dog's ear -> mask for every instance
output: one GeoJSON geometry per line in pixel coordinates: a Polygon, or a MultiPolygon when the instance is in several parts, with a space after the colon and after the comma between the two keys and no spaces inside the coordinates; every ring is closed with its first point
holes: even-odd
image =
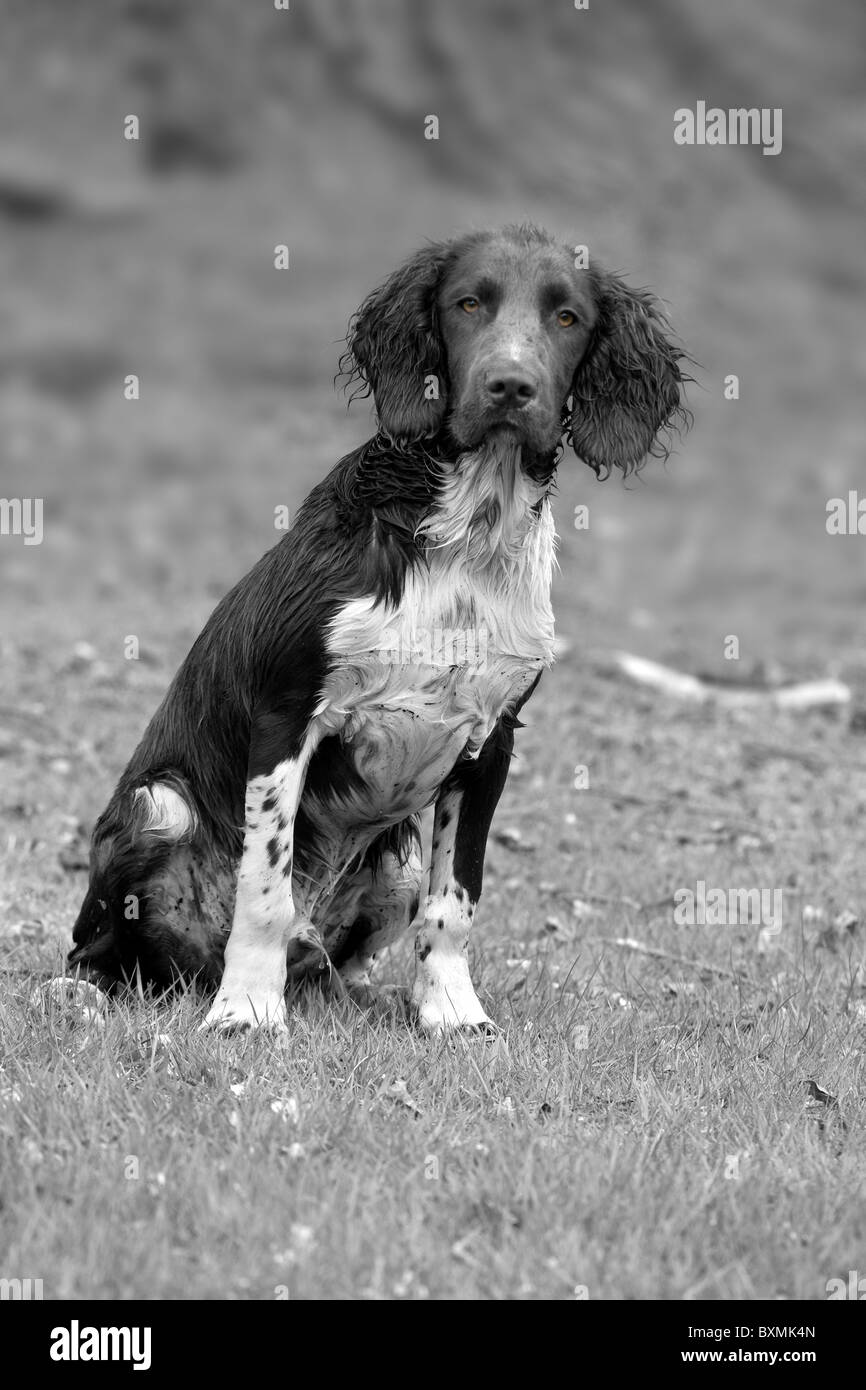
{"type": "Polygon", "coordinates": [[[647,455],[668,457],[667,434],[689,424],[691,417],[683,402],[682,387],[690,378],[680,370],[680,362],[690,360],[674,340],[667,320],[657,301],[645,291],[630,289],[621,279],[606,272],[593,271],[599,315],[592,340],[572,382],[572,414],[565,431],[578,456],[604,478],[617,466],[625,473],[637,468],[647,455]]]}
{"type": "Polygon", "coordinates": [[[350,323],[346,351],[340,361],[341,374],[351,383],[359,383],[361,395],[372,391],[381,429],[396,442],[408,443],[435,435],[444,418],[447,392],[446,365],[436,314],[436,294],[443,273],[452,253],[447,243],[439,243],[420,250],[364,301],[350,323]]]}

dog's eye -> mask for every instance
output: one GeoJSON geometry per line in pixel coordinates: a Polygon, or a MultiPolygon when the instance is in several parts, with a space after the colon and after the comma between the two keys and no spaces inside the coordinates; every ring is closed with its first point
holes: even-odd
{"type": "Polygon", "coordinates": [[[475,297],[466,297],[458,301],[460,307],[468,314],[475,313],[480,306],[479,302],[475,297]]]}
{"type": "Polygon", "coordinates": [[[572,311],[566,310],[558,311],[557,317],[557,321],[560,326],[566,328],[573,326],[576,322],[576,316],[572,311]]]}

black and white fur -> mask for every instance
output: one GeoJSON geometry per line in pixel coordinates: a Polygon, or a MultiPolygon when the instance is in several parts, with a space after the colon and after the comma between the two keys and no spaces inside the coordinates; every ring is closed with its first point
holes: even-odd
{"type": "Polygon", "coordinates": [[[682,418],[680,354],[654,301],[601,271],[576,269],[567,250],[533,227],[470,235],[422,250],[364,302],[350,327],[344,370],[375,397],[379,432],[341,462],[307,497],[292,529],[219,604],[179,671],[94,830],[89,889],[76,924],[70,961],[105,986],[137,977],[160,988],[192,976],[216,990],[205,1026],[286,1026],[286,980],[324,968],[337,970],[349,988],[367,984],[372,963],[417,918],[423,877],[418,813],[435,804],[429,888],[416,938],[414,1006],[421,1025],[429,1031],[490,1024],[470,979],[466,947],[480,893],[487,834],[508,770],[519,714],[554,652],[550,590],[555,541],[549,494],[564,435],[598,473],[637,467],[664,429],[682,418]],[[444,632],[471,635],[462,658],[418,638],[444,632]]]}

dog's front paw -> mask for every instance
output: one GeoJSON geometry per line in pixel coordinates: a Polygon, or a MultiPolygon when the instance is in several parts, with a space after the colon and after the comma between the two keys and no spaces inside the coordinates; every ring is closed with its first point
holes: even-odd
{"type": "Polygon", "coordinates": [[[413,999],[416,1019],[420,1027],[429,1034],[436,1036],[455,1031],[481,1036],[492,1036],[499,1030],[486,1013],[473,991],[458,998],[436,990],[423,993],[419,991],[414,992],[413,999]]]}
{"type": "Polygon", "coordinates": [[[286,1007],[282,994],[248,994],[220,988],[204,1022],[200,1027],[200,1031],[232,1032],[239,1030],[267,1029],[276,1032],[288,1032],[288,1023],[286,1007]]]}
{"type": "Polygon", "coordinates": [[[473,986],[464,949],[455,950],[441,944],[439,929],[431,933],[422,931],[416,941],[416,973],[412,994],[412,1001],[418,1025],[426,1032],[433,1035],[457,1031],[480,1034],[495,1032],[495,1026],[484,1010],[473,986]]]}
{"type": "Polygon", "coordinates": [[[467,1037],[494,1038],[499,1035],[499,1028],[486,1014],[479,1020],[471,1020],[457,1018],[427,1010],[417,1010],[416,1020],[422,1030],[432,1037],[441,1037],[447,1034],[460,1033],[467,1037]]]}

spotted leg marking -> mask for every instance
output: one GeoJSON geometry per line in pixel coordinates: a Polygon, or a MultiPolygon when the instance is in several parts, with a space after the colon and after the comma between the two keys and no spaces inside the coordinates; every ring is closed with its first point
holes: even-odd
{"type": "Polygon", "coordinates": [[[486,741],[477,760],[458,765],[441,790],[434,816],[432,865],[424,921],[415,941],[416,973],[412,997],[419,1022],[426,1031],[437,1033],[454,1028],[483,1029],[492,1025],[477,996],[470,977],[467,954],[470,929],[482,886],[484,856],[490,824],[507,776],[513,743],[514,718],[504,716],[486,741]]]}
{"type": "Polygon", "coordinates": [[[286,984],[286,953],[291,936],[314,936],[313,926],[296,913],[292,892],[293,830],[306,772],[316,741],[307,737],[298,755],[275,763],[269,772],[258,772],[253,746],[245,804],[245,836],[238,878],[233,921],[225,952],[225,969],[220,986],[203,1028],[271,1027],[282,1031],[287,1027],[284,993],[286,984]]]}

